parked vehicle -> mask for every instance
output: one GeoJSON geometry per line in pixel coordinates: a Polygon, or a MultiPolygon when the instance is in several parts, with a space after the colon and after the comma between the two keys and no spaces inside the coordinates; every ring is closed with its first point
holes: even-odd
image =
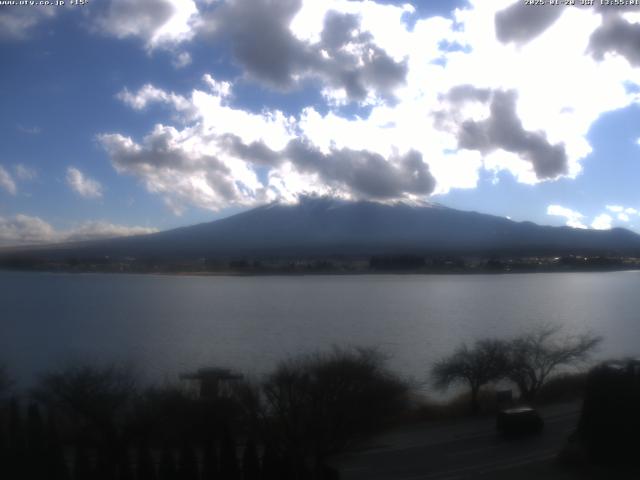
{"type": "Polygon", "coordinates": [[[533,408],[528,406],[517,407],[504,409],[498,412],[496,420],[496,427],[499,432],[505,435],[520,435],[537,433],[541,432],[544,426],[544,422],[537,411],[533,408]]]}

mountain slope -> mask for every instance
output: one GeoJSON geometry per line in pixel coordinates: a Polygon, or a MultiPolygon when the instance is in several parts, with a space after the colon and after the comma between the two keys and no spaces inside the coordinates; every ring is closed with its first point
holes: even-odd
{"type": "Polygon", "coordinates": [[[407,253],[428,255],[437,254],[520,255],[607,254],[631,255],[640,254],[640,236],[624,229],[601,231],[542,226],[527,222],[515,222],[505,218],[472,212],[466,212],[435,205],[415,207],[403,204],[389,205],[367,202],[347,202],[321,198],[306,198],[296,205],[271,204],[217,221],[141,236],[80,243],[39,249],[38,256],[57,257],[72,255],[79,258],[94,256],[167,258],[299,256],[314,257],[334,255],[360,256],[407,253]]]}

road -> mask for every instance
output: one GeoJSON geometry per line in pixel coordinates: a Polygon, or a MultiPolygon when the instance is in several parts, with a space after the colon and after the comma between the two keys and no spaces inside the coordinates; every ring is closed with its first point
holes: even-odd
{"type": "Polygon", "coordinates": [[[546,423],[542,433],[522,438],[507,440],[496,434],[494,418],[477,419],[437,425],[427,423],[397,430],[378,437],[364,450],[340,459],[339,466],[342,480],[440,480],[513,478],[518,480],[532,478],[561,479],[584,478],[560,469],[555,459],[578,422],[580,403],[571,403],[546,408],[539,410],[546,423]]]}

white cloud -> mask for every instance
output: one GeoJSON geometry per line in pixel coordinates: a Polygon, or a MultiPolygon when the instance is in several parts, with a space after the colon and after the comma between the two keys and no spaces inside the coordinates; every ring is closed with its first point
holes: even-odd
{"type": "Polygon", "coordinates": [[[14,167],[17,178],[23,181],[30,181],[36,179],[38,175],[37,169],[22,164],[18,164],[14,167]]]}
{"type": "Polygon", "coordinates": [[[148,106],[155,103],[167,104],[171,106],[178,112],[184,114],[188,113],[192,106],[188,99],[173,92],[169,93],[150,84],[146,84],[135,93],[130,92],[126,87],[115,96],[127,105],[135,110],[144,110],[148,106]]]}
{"type": "Polygon", "coordinates": [[[41,128],[37,126],[27,127],[22,125],[18,125],[17,128],[21,133],[24,133],[30,135],[36,135],[41,134],[42,130],[41,128]]]}
{"type": "Polygon", "coordinates": [[[16,195],[17,191],[17,187],[15,182],[11,175],[5,168],[0,165],[0,188],[4,189],[7,192],[12,195],[16,195]]]}
{"type": "Polygon", "coordinates": [[[638,211],[638,209],[631,207],[626,207],[618,205],[606,205],[606,210],[607,210],[614,213],[624,213],[630,215],[640,215],[640,211],[638,211]]]}
{"type": "Polygon", "coordinates": [[[611,216],[607,214],[600,214],[595,218],[591,224],[591,228],[598,230],[607,230],[612,228],[612,220],[613,220],[611,216]]]}
{"type": "Polygon", "coordinates": [[[169,101],[169,95],[164,91],[149,84],[146,84],[135,94],[131,92],[126,88],[125,88],[115,96],[117,98],[130,107],[136,110],[142,110],[146,108],[148,104],[152,103],[169,101]]]}
{"type": "Polygon", "coordinates": [[[95,15],[95,24],[101,32],[118,38],[137,37],[143,40],[147,49],[151,50],[158,47],[172,48],[181,43],[192,39],[194,35],[194,23],[197,19],[197,8],[194,0],[111,0],[106,9],[95,15]]]}
{"type": "Polygon", "coordinates": [[[579,228],[584,229],[588,227],[581,220],[585,217],[581,213],[559,205],[549,205],[547,208],[547,215],[558,216],[564,217],[566,220],[566,225],[573,228],[579,228]]]}
{"type": "Polygon", "coordinates": [[[20,41],[29,38],[34,28],[45,20],[53,18],[59,9],[47,7],[4,6],[0,10],[0,40],[20,41]]]}
{"type": "Polygon", "coordinates": [[[65,230],[57,230],[39,217],[18,214],[13,217],[0,217],[0,246],[16,246],[88,240],[145,234],[157,232],[156,228],[134,226],[132,227],[113,224],[105,221],[93,221],[85,222],[65,230]]]}
{"type": "Polygon", "coordinates": [[[184,51],[183,52],[177,53],[172,60],[172,65],[178,69],[183,68],[187,66],[192,63],[192,57],[188,52],[184,51]]]}
{"type": "Polygon", "coordinates": [[[215,80],[210,74],[205,74],[203,77],[203,81],[208,85],[210,89],[213,93],[221,98],[225,98],[231,96],[231,90],[232,86],[230,82],[222,81],[215,80]]]}
{"type": "Polygon", "coordinates": [[[66,177],[67,184],[70,186],[73,191],[86,198],[100,198],[103,194],[103,187],[99,182],[84,175],[81,171],[74,167],[68,167],[66,177]]]}
{"type": "Polygon", "coordinates": [[[640,213],[637,209],[630,207],[626,207],[618,205],[606,205],[606,210],[616,214],[617,219],[623,222],[627,222],[627,223],[631,221],[631,216],[639,215],[640,213]]]}
{"type": "Polygon", "coordinates": [[[62,241],[79,241],[128,236],[155,233],[158,229],[149,227],[116,225],[105,221],[88,221],[68,230],[60,231],[62,241]]]}

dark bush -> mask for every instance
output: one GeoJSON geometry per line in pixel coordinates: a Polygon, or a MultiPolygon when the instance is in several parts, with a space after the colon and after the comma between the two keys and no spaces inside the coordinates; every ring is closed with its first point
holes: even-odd
{"type": "Polygon", "coordinates": [[[587,373],[565,373],[550,378],[541,388],[537,395],[536,400],[537,404],[544,404],[573,401],[583,398],[585,389],[587,373]]]}
{"type": "Polygon", "coordinates": [[[591,370],[588,375],[582,413],[577,433],[580,440],[585,447],[589,458],[593,461],[617,465],[622,464],[630,464],[637,465],[637,440],[640,428],[640,360],[630,360],[605,363],[591,370]]]}
{"type": "Polygon", "coordinates": [[[379,352],[369,349],[354,349],[344,350],[335,348],[331,353],[305,356],[281,363],[265,382],[263,389],[266,405],[266,413],[275,442],[282,446],[282,451],[292,460],[294,468],[299,474],[305,462],[312,461],[312,469],[317,464],[323,464],[327,456],[344,450],[363,437],[376,431],[390,418],[406,409],[408,402],[408,385],[386,368],[385,359],[379,352]]]}
{"type": "Polygon", "coordinates": [[[245,446],[242,460],[243,480],[260,480],[260,467],[256,443],[253,438],[249,438],[245,446]]]}

